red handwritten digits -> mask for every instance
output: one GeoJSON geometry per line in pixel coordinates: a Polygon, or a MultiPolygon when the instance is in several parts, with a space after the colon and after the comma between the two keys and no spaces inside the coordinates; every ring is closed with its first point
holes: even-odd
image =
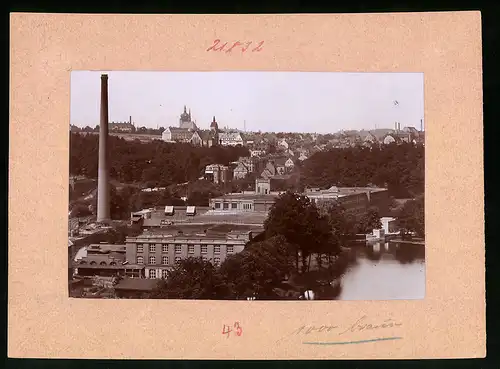
{"type": "Polygon", "coordinates": [[[222,335],[223,334],[227,334],[227,338],[229,338],[230,332],[232,331],[230,327],[224,324],[223,327],[222,335]],[[227,331],[226,329],[227,327],[227,331]]]}
{"type": "Polygon", "coordinates": [[[236,41],[227,51],[226,49],[226,53],[228,53],[232,51],[232,49],[236,47],[237,46],[241,46],[242,44],[238,41],[236,41]]]}
{"type": "Polygon", "coordinates": [[[211,46],[206,50],[207,52],[215,49],[216,46],[220,43],[220,39],[216,39],[215,41],[214,39],[214,42],[212,46],[211,46]]]}
{"type": "Polygon", "coordinates": [[[251,41],[249,42],[244,43],[246,44],[246,47],[242,48],[242,52],[245,52],[250,46],[252,42],[251,41]]]}
{"type": "MultiPolygon", "coordinates": [[[[222,333],[223,335],[226,334],[226,338],[229,338],[230,334],[233,330],[231,329],[229,325],[224,324],[223,327],[222,333]]],[[[235,322],[233,326],[235,330],[235,332],[237,336],[241,336],[243,331],[241,326],[240,326],[239,322],[235,322]]]]}
{"type": "MultiPolygon", "coordinates": [[[[241,52],[243,53],[247,51],[250,47],[252,45],[252,41],[246,42],[235,41],[227,50],[225,46],[228,46],[228,42],[221,44],[221,39],[216,39],[210,47],[206,50],[207,52],[212,51],[220,51],[220,52],[225,50],[225,53],[231,53],[235,47],[241,46],[241,52]]],[[[254,52],[258,52],[262,51],[263,47],[264,41],[261,41],[250,51],[254,52]]]]}
{"type": "Polygon", "coordinates": [[[252,52],[260,52],[262,50],[262,46],[264,43],[264,41],[261,41],[253,50],[252,48],[252,52]]]}
{"type": "Polygon", "coordinates": [[[236,330],[236,332],[237,336],[241,336],[242,334],[242,329],[240,325],[239,326],[239,322],[235,322],[234,327],[236,330]]]}
{"type": "Polygon", "coordinates": [[[227,46],[227,42],[226,42],[219,47],[217,47],[221,41],[220,39],[216,39],[211,47],[210,47],[205,51],[221,51],[227,46]]]}

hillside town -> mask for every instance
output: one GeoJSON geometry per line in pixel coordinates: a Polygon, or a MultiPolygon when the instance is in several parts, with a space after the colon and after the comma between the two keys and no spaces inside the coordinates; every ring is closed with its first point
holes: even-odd
{"type": "Polygon", "coordinates": [[[370,260],[375,263],[388,259],[407,265],[424,261],[424,158],[425,134],[422,121],[409,123],[387,122],[389,128],[357,131],[349,130],[326,134],[306,132],[250,132],[229,128],[231,122],[219,122],[215,115],[210,122],[197,122],[188,105],[180,109],[179,122],[155,129],[139,127],[135,121],[116,122],[108,120],[107,75],[101,75],[101,123],[95,128],[70,126],[70,198],[68,232],[69,292],[72,297],[103,298],[278,299],[297,300],[338,299],[350,292],[342,277],[363,260],[370,260]]]}

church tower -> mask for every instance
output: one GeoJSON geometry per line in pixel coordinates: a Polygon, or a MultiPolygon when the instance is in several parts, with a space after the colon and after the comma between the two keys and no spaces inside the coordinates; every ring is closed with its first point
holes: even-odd
{"type": "Polygon", "coordinates": [[[213,120],[210,125],[210,130],[212,131],[216,131],[217,133],[218,129],[218,125],[216,121],[215,117],[214,115],[213,120]]]}

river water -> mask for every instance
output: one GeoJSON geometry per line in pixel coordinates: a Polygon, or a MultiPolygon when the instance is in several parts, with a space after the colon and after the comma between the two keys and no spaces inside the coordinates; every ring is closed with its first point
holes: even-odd
{"type": "Polygon", "coordinates": [[[349,261],[347,269],[340,281],[340,292],[336,299],[341,300],[383,300],[406,299],[423,299],[425,295],[425,246],[403,243],[389,242],[383,243],[350,245],[348,249],[349,261]]]}

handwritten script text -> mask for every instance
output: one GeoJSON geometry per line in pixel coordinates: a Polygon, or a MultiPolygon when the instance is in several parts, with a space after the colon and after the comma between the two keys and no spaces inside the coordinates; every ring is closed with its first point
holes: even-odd
{"type": "MultiPolygon", "coordinates": [[[[367,316],[363,316],[352,323],[345,324],[323,325],[319,326],[309,325],[302,325],[288,336],[314,336],[318,337],[318,334],[323,337],[334,335],[340,336],[357,333],[379,332],[388,331],[392,328],[398,328],[403,324],[390,318],[383,320],[376,320],[378,321],[370,320],[367,316]]],[[[397,338],[400,339],[400,337],[393,337],[387,338],[378,338],[374,340],[349,341],[345,342],[337,342],[336,344],[358,343],[365,342],[380,341],[397,338]]],[[[329,344],[326,342],[317,342],[314,344],[329,344]]],[[[304,342],[310,344],[312,342],[304,342]]]]}
{"type": "Polygon", "coordinates": [[[216,39],[211,46],[206,49],[207,52],[222,52],[229,53],[239,51],[243,53],[248,51],[251,52],[258,52],[262,51],[263,47],[264,41],[256,42],[250,41],[246,42],[238,41],[224,42],[219,39],[216,39]]]}

